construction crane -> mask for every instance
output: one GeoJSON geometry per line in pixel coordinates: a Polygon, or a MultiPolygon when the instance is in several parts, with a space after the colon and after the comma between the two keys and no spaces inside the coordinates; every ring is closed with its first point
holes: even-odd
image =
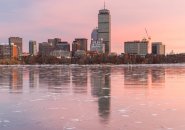
{"type": "Polygon", "coordinates": [[[147,36],[148,41],[152,40],[151,39],[151,38],[148,34],[148,32],[146,28],[145,27],[145,31],[147,36]]]}
{"type": "Polygon", "coordinates": [[[147,34],[147,39],[145,40],[147,40],[149,44],[148,49],[149,53],[151,53],[152,52],[151,47],[151,42],[150,44],[151,38],[148,33],[147,29],[145,27],[146,36],[147,34]]]}

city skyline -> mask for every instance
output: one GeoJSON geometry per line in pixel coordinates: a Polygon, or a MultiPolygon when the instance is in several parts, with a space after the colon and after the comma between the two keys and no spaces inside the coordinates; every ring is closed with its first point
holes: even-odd
{"type": "MultiPolygon", "coordinates": [[[[9,0],[2,0],[0,6],[0,14],[1,20],[0,24],[1,28],[0,37],[0,42],[8,42],[8,37],[13,36],[18,36],[23,38],[23,46],[24,50],[28,51],[29,44],[29,40],[35,40],[39,43],[45,41],[49,38],[58,37],[65,41],[68,41],[71,45],[74,38],[79,37],[89,38],[88,49],[90,45],[90,38],[92,29],[96,27],[98,19],[97,16],[99,10],[104,8],[103,1],[98,1],[96,0],[91,2],[83,0],[74,1],[72,6],[71,1],[61,0],[30,1],[16,0],[13,1],[9,0]],[[72,15],[71,11],[76,13],[72,15]]],[[[140,40],[147,37],[145,33],[145,28],[147,28],[153,42],[163,42],[167,46],[166,51],[168,53],[172,50],[177,53],[185,52],[185,39],[183,35],[185,34],[184,15],[185,10],[183,7],[185,1],[180,0],[179,2],[163,0],[165,1],[154,0],[148,1],[144,0],[140,1],[127,0],[123,1],[119,0],[115,0],[114,2],[106,1],[106,8],[111,11],[112,20],[112,45],[112,52],[116,52],[120,53],[124,51],[124,42],[132,40],[140,40]]]]}

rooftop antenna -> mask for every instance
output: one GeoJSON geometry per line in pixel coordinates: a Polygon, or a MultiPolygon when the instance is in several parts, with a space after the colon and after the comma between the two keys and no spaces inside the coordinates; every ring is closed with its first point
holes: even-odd
{"type": "Polygon", "coordinates": [[[106,6],[105,0],[104,1],[104,10],[106,6]]]}

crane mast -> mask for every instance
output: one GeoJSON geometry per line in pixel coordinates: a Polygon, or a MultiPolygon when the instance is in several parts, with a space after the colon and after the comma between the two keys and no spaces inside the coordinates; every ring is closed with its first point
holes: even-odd
{"type": "Polygon", "coordinates": [[[147,29],[145,27],[145,31],[147,36],[148,42],[149,40],[150,42],[151,38],[148,33],[147,29]]]}
{"type": "Polygon", "coordinates": [[[151,45],[150,40],[151,42],[151,37],[150,37],[146,28],[145,27],[145,31],[147,36],[147,40],[149,44],[148,50],[150,54],[152,50],[151,49],[151,45]]]}

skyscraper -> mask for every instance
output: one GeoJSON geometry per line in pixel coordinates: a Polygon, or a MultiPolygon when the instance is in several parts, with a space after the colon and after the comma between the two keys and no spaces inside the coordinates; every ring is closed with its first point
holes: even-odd
{"type": "Polygon", "coordinates": [[[0,59],[9,59],[11,56],[10,50],[11,52],[11,46],[10,46],[6,44],[0,44],[0,59]]]}
{"type": "Polygon", "coordinates": [[[49,56],[50,54],[54,49],[53,45],[51,44],[53,43],[44,42],[43,43],[39,43],[39,55],[44,56],[49,56]]]}
{"type": "Polygon", "coordinates": [[[97,41],[98,39],[98,28],[97,28],[93,29],[93,30],[91,34],[91,41],[97,41]]]}
{"type": "Polygon", "coordinates": [[[111,18],[110,11],[104,7],[104,9],[100,10],[99,9],[98,20],[98,39],[103,39],[103,43],[105,44],[105,53],[111,53],[111,18]]]}
{"type": "Polygon", "coordinates": [[[34,56],[37,55],[37,46],[36,41],[29,41],[29,53],[34,56]]]}
{"type": "Polygon", "coordinates": [[[105,45],[103,44],[103,40],[102,39],[98,39],[98,28],[94,28],[96,29],[93,29],[91,36],[91,40],[90,51],[98,52],[101,53],[105,53],[105,45]]]}
{"type": "Polygon", "coordinates": [[[11,45],[11,43],[15,43],[13,44],[16,45],[18,48],[18,52],[20,57],[22,54],[22,50],[23,52],[22,47],[22,38],[18,37],[10,37],[9,40],[9,45],[11,45]]]}
{"type": "Polygon", "coordinates": [[[13,42],[11,45],[11,49],[10,54],[11,52],[11,58],[15,59],[19,59],[17,58],[21,59],[20,58],[19,50],[16,44],[15,46],[13,42]]]}

